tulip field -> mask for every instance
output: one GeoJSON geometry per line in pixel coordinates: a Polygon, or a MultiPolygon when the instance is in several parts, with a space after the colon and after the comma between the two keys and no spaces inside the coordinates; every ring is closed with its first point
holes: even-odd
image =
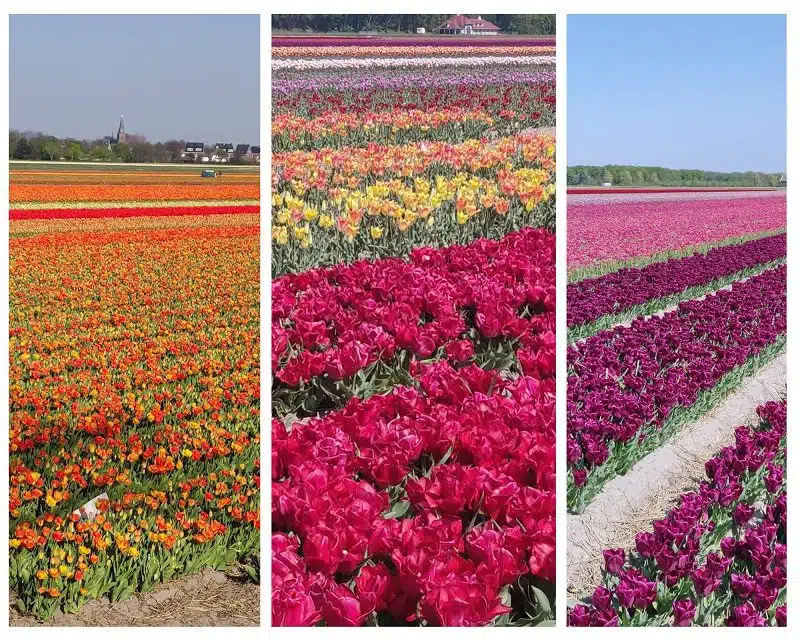
{"type": "Polygon", "coordinates": [[[257,567],[259,547],[259,177],[257,171],[201,180],[199,167],[164,170],[48,165],[40,169],[14,169],[10,171],[9,374],[10,587],[18,610],[45,620],[57,611],[76,612],[89,599],[123,600],[175,577],[239,562],[257,567]]]}
{"type": "Polygon", "coordinates": [[[273,38],[272,293],[272,624],[278,626],[552,626],[555,616],[555,236],[554,41],[515,39],[380,38],[273,38]]]}
{"type": "MultiPolygon", "coordinates": [[[[782,191],[700,191],[664,189],[571,193],[568,204],[567,420],[568,510],[580,515],[613,479],[659,453],[659,447],[704,415],[786,349],[786,197],[782,191]]],[[[765,626],[786,624],[786,509],[785,462],[786,408],[784,395],[758,408],[761,423],[736,429],[736,441],[705,464],[707,478],[696,491],[681,495],[678,506],[653,523],[653,531],[636,534],[635,549],[606,549],[603,582],[586,601],[571,608],[568,621],[571,626],[765,626]]]]}
{"type": "Polygon", "coordinates": [[[356,38],[276,38],[273,43],[272,206],[273,276],[372,257],[403,256],[416,246],[463,244],[478,237],[499,238],[528,224],[554,230],[555,156],[555,40],[513,40],[455,46],[446,39],[425,39],[416,45],[366,44],[356,38]]]}

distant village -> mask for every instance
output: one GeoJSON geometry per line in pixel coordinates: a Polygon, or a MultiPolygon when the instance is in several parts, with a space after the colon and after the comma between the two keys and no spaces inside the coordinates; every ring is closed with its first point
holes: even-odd
{"type": "MultiPolygon", "coordinates": [[[[186,163],[213,163],[217,164],[232,163],[260,163],[260,146],[243,143],[235,145],[229,142],[222,143],[218,142],[212,147],[208,147],[202,142],[185,142],[180,156],[182,161],[186,163]]],[[[129,137],[125,130],[124,119],[121,115],[116,135],[107,136],[109,150],[113,149],[111,145],[127,144],[129,137]]]]}
{"type": "Polygon", "coordinates": [[[121,115],[115,134],[92,140],[62,139],[48,134],[11,130],[9,140],[9,155],[11,159],[20,160],[158,163],[237,164],[260,164],[260,145],[247,143],[217,142],[212,145],[201,142],[172,139],[165,142],[150,143],[144,136],[126,131],[124,119],[121,115]]]}

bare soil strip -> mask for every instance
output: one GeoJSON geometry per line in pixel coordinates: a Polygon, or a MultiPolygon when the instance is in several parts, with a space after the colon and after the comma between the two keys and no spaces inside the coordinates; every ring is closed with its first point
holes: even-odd
{"type": "Polygon", "coordinates": [[[612,479],[581,515],[568,515],[568,592],[570,603],[589,594],[600,581],[603,564],[602,551],[607,548],[621,547],[628,551],[633,548],[635,534],[648,528],[653,520],[662,518],[668,510],[677,504],[676,500],[683,492],[693,490],[705,476],[704,463],[722,448],[734,442],[734,433],[737,426],[755,423],[757,419],[755,408],[767,401],[780,399],[786,395],[786,354],[782,353],[699,420],[683,429],[674,439],[640,461],[625,475],[612,479]]]}
{"type": "Polygon", "coordinates": [[[145,594],[137,593],[128,600],[112,603],[106,598],[86,603],[78,614],[67,614],[59,612],[47,621],[42,622],[33,617],[20,614],[16,608],[11,594],[9,606],[9,626],[48,626],[63,627],[67,626],[128,627],[138,626],[223,627],[250,627],[259,625],[260,592],[259,585],[252,582],[245,576],[232,572],[227,573],[207,569],[199,573],[170,581],[145,594]]]}

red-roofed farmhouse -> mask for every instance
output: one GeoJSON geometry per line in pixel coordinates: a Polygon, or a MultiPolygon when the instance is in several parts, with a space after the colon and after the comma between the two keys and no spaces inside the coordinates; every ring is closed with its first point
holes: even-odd
{"type": "Polygon", "coordinates": [[[480,17],[472,18],[459,14],[450,18],[439,27],[439,34],[479,35],[498,35],[500,32],[500,28],[487,20],[480,17]]]}

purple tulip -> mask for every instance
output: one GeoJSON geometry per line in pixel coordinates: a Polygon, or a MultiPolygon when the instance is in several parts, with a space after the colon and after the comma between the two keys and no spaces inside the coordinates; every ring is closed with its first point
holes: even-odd
{"type": "Polygon", "coordinates": [[[746,574],[732,573],[730,579],[731,588],[738,597],[743,600],[749,600],[755,589],[755,582],[746,574]]]}
{"type": "Polygon", "coordinates": [[[616,627],[620,626],[620,620],[615,610],[609,608],[604,610],[597,611],[595,615],[595,624],[592,626],[611,627],[616,627]]]}
{"type": "Polygon", "coordinates": [[[642,532],[637,534],[635,538],[636,542],[636,551],[642,556],[648,558],[653,557],[659,548],[658,542],[655,534],[642,532]]]}
{"type": "Polygon", "coordinates": [[[726,626],[743,627],[762,627],[767,626],[766,621],[760,613],[749,603],[745,603],[734,608],[732,614],[726,621],[726,626]]]}
{"type": "Polygon", "coordinates": [[[779,627],[787,627],[787,607],[785,604],[776,608],[775,613],[775,618],[776,622],[779,627]]]}
{"type": "Polygon", "coordinates": [[[577,605],[571,609],[568,615],[568,626],[575,627],[588,627],[592,625],[593,617],[591,609],[587,606],[583,605],[577,605]]]}
{"type": "Polygon", "coordinates": [[[696,607],[693,601],[688,599],[673,601],[674,622],[672,626],[681,627],[687,627],[692,625],[696,611],[696,607]]]}
{"type": "Polygon", "coordinates": [[[690,574],[698,597],[707,597],[719,587],[721,583],[721,579],[715,578],[706,568],[693,570],[690,574]]]}
{"type": "Polygon", "coordinates": [[[743,526],[751,519],[755,511],[754,507],[750,506],[745,503],[738,503],[734,509],[733,514],[733,518],[737,526],[743,526]]]}
{"type": "Polygon", "coordinates": [[[592,605],[599,611],[607,609],[611,606],[612,594],[608,589],[602,586],[598,586],[595,590],[592,596],[592,605]]]}
{"type": "Polygon", "coordinates": [[[603,551],[603,554],[605,562],[605,570],[609,573],[615,575],[620,571],[625,562],[625,553],[623,549],[619,548],[615,549],[608,549],[603,551]]]}

